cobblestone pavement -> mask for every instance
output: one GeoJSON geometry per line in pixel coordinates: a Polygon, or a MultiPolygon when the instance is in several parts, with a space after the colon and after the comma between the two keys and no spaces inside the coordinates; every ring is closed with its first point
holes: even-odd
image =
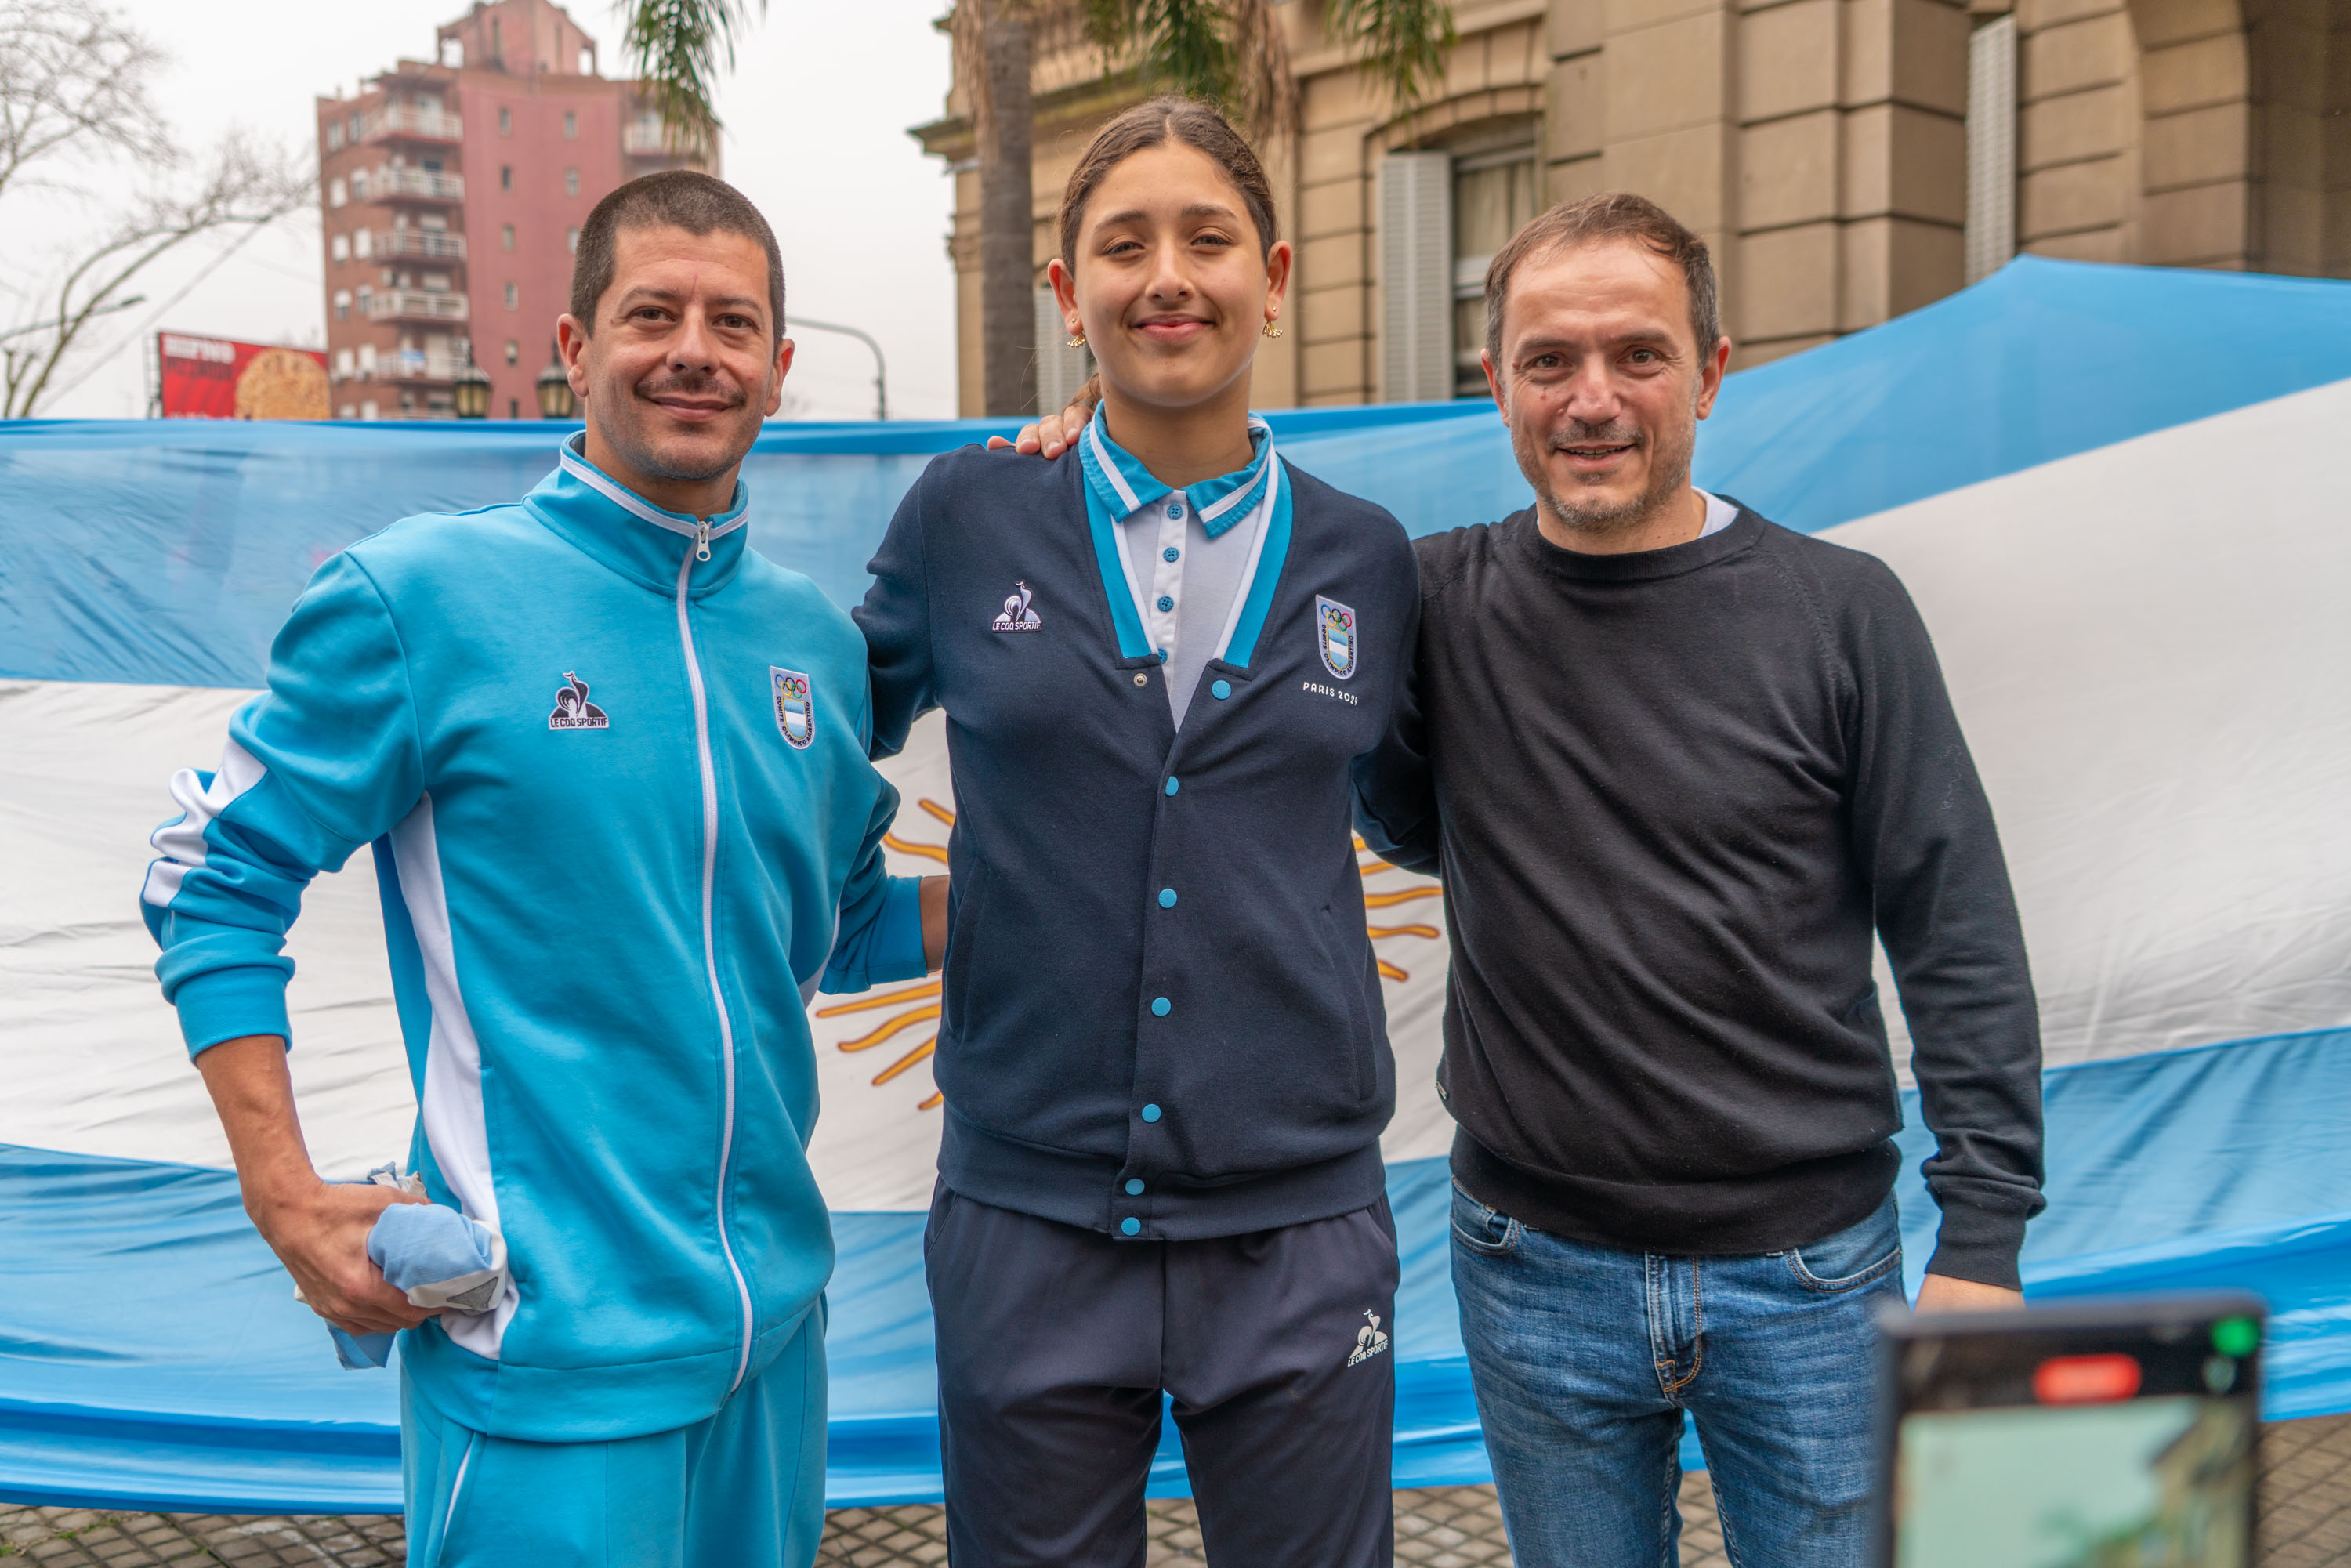
{"type": "MultiPolygon", "coordinates": [[[[152,1564],[235,1564],[242,1568],[376,1568],[402,1561],[405,1535],[397,1517],[245,1517],[102,1512],[0,1505],[0,1563],[16,1556],[43,1568],[145,1568],[152,1564]]],[[[2264,1436],[2261,1568],[2337,1568],[2351,1562],[2351,1416],[2273,1424],[2264,1436]]],[[[1464,1487],[1397,1493],[1396,1560],[1414,1568],[1509,1568],[1510,1559],[1491,1488],[1464,1487]]],[[[828,1568],[893,1568],[945,1563],[942,1511],[934,1506],[833,1511],[818,1560],[828,1568]]],[[[1728,1568],[1704,1477],[1691,1476],[1682,1489],[1683,1568],[1728,1568]]],[[[1150,1504],[1152,1568],[1204,1562],[1196,1522],[1188,1501],[1150,1504]]]]}

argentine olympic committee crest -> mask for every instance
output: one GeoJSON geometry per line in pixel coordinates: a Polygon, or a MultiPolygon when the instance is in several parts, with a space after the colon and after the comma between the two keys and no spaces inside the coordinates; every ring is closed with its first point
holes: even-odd
{"type": "Polygon", "coordinates": [[[811,684],[808,674],[770,666],[770,674],[776,718],[780,732],[789,745],[798,749],[808,749],[813,739],[813,714],[811,684]]]}
{"type": "Polygon", "coordinates": [[[1356,615],[1352,608],[1318,594],[1316,603],[1319,650],[1322,663],[1332,677],[1345,681],[1355,672],[1357,659],[1356,615]]]}

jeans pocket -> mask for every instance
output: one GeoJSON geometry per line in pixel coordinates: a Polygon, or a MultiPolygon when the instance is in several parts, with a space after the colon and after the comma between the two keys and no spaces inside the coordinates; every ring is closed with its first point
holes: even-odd
{"type": "Polygon", "coordinates": [[[1899,1216],[1891,1196],[1866,1219],[1810,1245],[1782,1254],[1799,1283],[1811,1291],[1834,1295],[1861,1290],[1901,1270],[1902,1254],[1899,1216]]]}
{"type": "Polygon", "coordinates": [[[1482,1256],[1499,1257],[1516,1250],[1523,1231],[1520,1222],[1471,1198],[1457,1183],[1453,1186],[1451,1223],[1455,1243],[1482,1256]]]}

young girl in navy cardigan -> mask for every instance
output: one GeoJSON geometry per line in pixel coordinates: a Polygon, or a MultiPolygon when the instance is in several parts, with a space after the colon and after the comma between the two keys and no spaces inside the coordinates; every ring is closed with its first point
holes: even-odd
{"type": "Polygon", "coordinates": [[[1256,155],[1212,109],[1159,98],[1113,119],[1071,173],[1049,277],[1069,331],[1098,361],[1102,405],[1069,453],[1045,463],[970,448],[936,459],[899,507],[856,617],[869,642],[877,755],[896,751],[920,713],[945,708],[958,812],[949,848],[954,900],[935,1066],[946,1121],[925,1256],[935,1312],[950,1554],[957,1563],[1141,1564],[1144,1486],[1170,1400],[1212,1559],[1341,1566],[1388,1563],[1395,1249],[1377,1142],[1394,1104],[1394,1071],[1352,839],[1350,770],[1378,745],[1411,663],[1418,610],[1414,554],[1394,517],[1285,464],[1249,405],[1253,351],[1279,330],[1292,262],[1256,155]]]}

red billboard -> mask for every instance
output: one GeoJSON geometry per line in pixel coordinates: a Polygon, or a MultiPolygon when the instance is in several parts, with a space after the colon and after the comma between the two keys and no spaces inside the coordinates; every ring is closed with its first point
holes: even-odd
{"type": "Polygon", "coordinates": [[[324,352],[164,332],[159,334],[161,402],[163,417],[327,420],[330,415],[328,362],[324,352]]]}

